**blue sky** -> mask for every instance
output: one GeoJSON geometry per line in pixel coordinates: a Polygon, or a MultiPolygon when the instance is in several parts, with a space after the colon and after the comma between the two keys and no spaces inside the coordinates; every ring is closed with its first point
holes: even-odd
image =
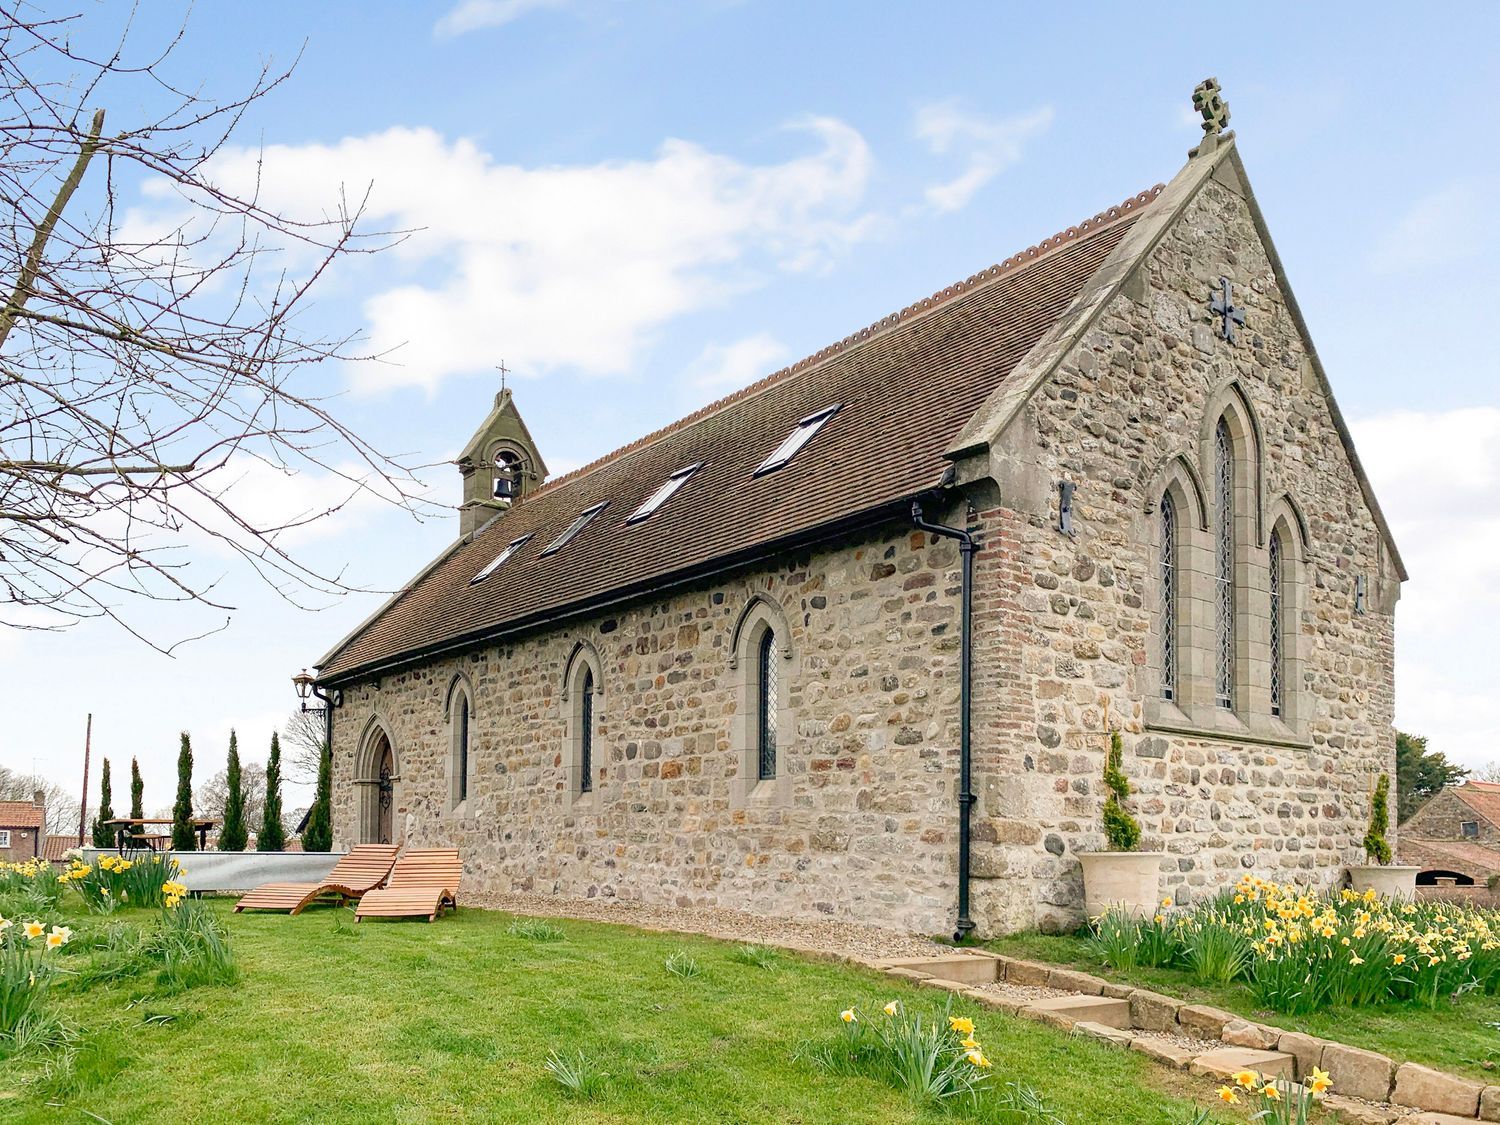
{"type": "MultiPolygon", "coordinates": [[[[1399,611],[1398,721],[1470,765],[1496,758],[1487,712],[1498,667],[1487,625],[1500,605],[1500,388],[1493,339],[1497,238],[1488,211],[1500,179],[1486,117],[1500,92],[1493,53],[1500,7],[1467,6],[1460,24],[1399,5],[1116,6],[793,4],[497,0],[493,2],[200,5],[177,65],[227,94],[243,88],[263,58],[302,59],[292,80],[254,110],[222,165],[225,178],[242,177],[264,144],[267,193],[288,210],[314,215],[370,185],[373,224],[415,229],[401,247],[327,278],[313,323],[364,331],[390,362],[320,374],[347,420],[386,450],[434,465],[454,455],[487,409],[504,358],[524,414],[554,472],[571,468],[1174,174],[1196,137],[1189,92],[1207,74],[1221,79],[1250,175],[1318,347],[1414,575],[1399,611]]],[[[75,783],[85,712],[95,712],[96,753],[142,760],[150,808],[168,805],[178,729],[194,732],[203,776],[220,767],[230,724],[256,757],[292,699],[288,679],[376,606],[377,592],[298,612],[209,552],[199,557],[241,607],[227,630],[164,659],[101,623],[54,636],[0,633],[8,712],[0,763],[75,783]]],[[[395,588],[450,539],[454,525],[357,504],[302,537],[300,550],[373,590],[395,588]]],[[[317,504],[327,481],[250,481],[257,505],[317,504]]],[[[198,618],[142,610],[158,635],[178,635],[198,618]]],[[[152,4],[137,34],[161,35],[177,15],[152,4]]],[[[456,469],[426,472],[440,499],[458,499],[456,469]]]]}

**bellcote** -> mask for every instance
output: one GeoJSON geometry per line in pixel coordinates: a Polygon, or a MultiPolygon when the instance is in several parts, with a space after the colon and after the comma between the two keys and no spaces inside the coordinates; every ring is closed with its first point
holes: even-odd
{"type": "Polygon", "coordinates": [[[525,423],[515,405],[511,389],[505,388],[496,395],[493,407],[456,461],[462,477],[462,501],[460,505],[460,535],[468,536],[540,485],[546,479],[547,469],[525,423]]]}

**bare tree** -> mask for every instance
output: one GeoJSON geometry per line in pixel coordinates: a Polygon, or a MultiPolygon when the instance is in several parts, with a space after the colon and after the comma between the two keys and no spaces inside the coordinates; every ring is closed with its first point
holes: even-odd
{"type": "Polygon", "coordinates": [[[215,100],[199,92],[199,77],[180,73],[184,27],[168,42],[139,50],[127,17],[119,30],[100,27],[123,10],[101,5],[84,17],[43,15],[29,5],[0,0],[0,396],[0,623],[26,628],[60,629],[85,618],[109,617],[165,652],[184,640],[146,638],[128,621],[131,600],[182,601],[212,608],[215,622],[234,608],[218,589],[220,576],[189,565],[195,544],[224,544],[266,583],[297,604],[349,589],[341,573],[324,573],[290,554],[286,533],[330,514],[364,491],[418,511],[417,485],[409,470],[371,447],[329,412],[326,369],[354,356],[354,337],[306,335],[300,327],[310,288],[340,259],[386,247],[394,236],[359,230],[362,206],[340,197],[332,211],[306,220],[264,206],[260,182],[226,185],[221,169],[232,134],[247,111],[282,84],[291,72],[266,67],[241,95],[215,100]],[[338,484],[337,495],[302,512],[255,513],[233,491],[248,473],[323,473],[338,484]],[[139,118],[121,122],[122,108],[144,106],[139,118]],[[133,203],[156,202],[150,220],[133,203]],[[106,41],[113,45],[94,51],[78,44],[106,41]]]}
{"type": "MultiPolygon", "coordinates": [[[[266,776],[264,764],[246,761],[241,768],[241,782],[245,795],[245,823],[252,832],[259,826],[262,820],[266,788],[266,776]]],[[[227,770],[221,769],[209,779],[199,785],[194,794],[194,815],[215,819],[222,823],[228,796],[227,770]]]]}
{"type": "Polygon", "coordinates": [[[76,795],[70,795],[58,784],[38,774],[20,774],[0,765],[0,800],[32,803],[37,792],[42,792],[45,805],[44,823],[46,834],[66,836],[76,840],[79,826],[79,805],[76,795]]]}
{"type": "Polygon", "coordinates": [[[287,779],[299,784],[312,785],[316,783],[326,732],[324,715],[318,710],[292,712],[282,733],[282,743],[289,752],[283,756],[283,773],[287,779]]]}

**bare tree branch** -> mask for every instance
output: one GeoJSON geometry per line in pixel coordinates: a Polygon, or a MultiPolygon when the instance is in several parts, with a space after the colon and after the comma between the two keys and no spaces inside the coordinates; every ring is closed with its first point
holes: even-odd
{"type": "Polygon", "coordinates": [[[0,627],[57,629],[87,618],[109,618],[164,652],[192,637],[149,638],[128,619],[135,602],[186,602],[215,612],[215,632],[235,609],[219,591],[222,574],[202,571],[202,547],[217,544],[292,604],[309,607],[353,588],[342,574],[317,569],[292,552],[288,535],[368,495],[421,515],[429,512],[413,469],[380,452],[337,418],[327,392],[347,362],[363,359],[354,335],[311,335],[302,330],[313,287],[344,258],[381,251],[404,234],[363,230],[366,191],[313,218],[283,214],[263,202],[258,161],[252,183],[226,182],[221,174],[233,132],[252,108],[286,81],[291,71],[263,67],[246,92],[217,101],[173,73],[185,27],[160,44],[136,49],[131,13],[117,30],[91,27],[114,14],[106,5],[81,16],[48,17],[12,0],[0,0],[0,292],[10,293],[0,312],[0,627]],[[252,484],[307,473],[338,494],[300,510],[257,512],[243,494],[252,484]],[[157,106],[122,128],[120,106],[157,106]]]}

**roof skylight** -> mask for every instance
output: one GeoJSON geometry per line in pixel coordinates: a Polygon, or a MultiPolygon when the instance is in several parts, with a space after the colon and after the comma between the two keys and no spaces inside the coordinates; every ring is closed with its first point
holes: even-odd
{"type": "Polygon", "coordinates": [[[656,512],[684,484],[703,466],[701,461],[677,470],[649,497],[637,509],[627,520],[628,524],[643,521],[656,512]]]}
{"type": "Polygon", "coordinates": [[[503,550],[469,581],[470,586],[480,583],[490,576],[522,547],[534,537],[529,533],[511,541],[503,550]]]}
{"type": "Polygon", "coordinates": [[[784,467],[819,431],[840,408],[842,404],[834,404],[801,420],[788,437],[761,464],[755,471],[754,475],[758,476],[784,467]]]}
{"type": "Polygon", "coordinates": [[[587,508],[576,517],[564,532],[541,552],[541,557],[547,557],[559,551],[580,533],[607,505],[609,501],[604,501],[587,508]]]}

